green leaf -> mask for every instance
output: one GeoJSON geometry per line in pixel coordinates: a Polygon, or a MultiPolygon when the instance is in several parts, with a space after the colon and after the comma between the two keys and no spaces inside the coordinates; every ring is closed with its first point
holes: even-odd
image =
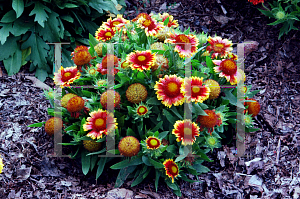
{"type": "Polygon", "coordinates": [[[183,119],[182,115],[179,114],[178,111],[175,106],[172,106],[170,109],[178,118],[182,120],[183,119]]]}
{"type": "Polygon", "coordinates": [[[156,98],[158,97],[152,97],[147,100],[147,104],[154,105],[161,105],[162,103],[156,98]]]}
{"type": "Polygon", "coordinates": [[[121,186],[130,174],[134,171],[137,166],[135,165],[121,169],[117,177],[117,179],[115,185],[116,188],[121,186]]]}
{"type": "Polygon", "coordinates": [[[159,139],[163,139],[164,138],[168,135],[169,131],[165,131],[161,133],[160,133],[158,137],[159,139]]]}
{"type": "Polygon", "coordinates": [[[90,169],[90,166],[91,156],[87,156],[87,152],[88,153],[85,149],[84,151],[82,151],[81,155],[82,171],[85,176],[89,171],[90,169]]]}
{"type": "MultiPolygon", "coordinates": [[[[2,60],[6,59],[11,56],[13,56],[17,49],[19,49],[18,42],[19,39],[20,41],[20,37],[12,37],[12,36],[7,38],[7,42],[6,42],[2,45],[0,45],[0,60],[2,60]]],[[[3,29],[0,29],[0,39],[2,42],[1,37],[1,30],[3,29]]]]}
{"type": "Polygon", "coordinates": [[[99,12],[99,13],[103,13],[103,11],[102,6],[98,3],[102,0],[93,0],[89,1],[89,4],[88,5],[99,12]]]}
{"type": "Polygon", "coordinates": [[[74,21],[74,19],[69,15],[64,15],[60,16],[60,18],[68,22],[73,23],[74,21]]]}
{"type": "Polygon", "coordinates": [[[13,0],[12,4],[12,8],[13,8],[17,15],[17,18],[19,18],[22,14],[24,10],[24,1],[22,0],[13,0]]]}
{"type": "Polygon", "coordinates": [[[230,104],[234,105],[235,107],[237,104],[237,99],[231,92],[231,90],[227,89],[225,89],[224,92],[225,93],[225,97],[223,97],[221,98],[225,99],[229,100],[230,104]]]}
{"type": "Polygon", "coordinates": [[[89,40],[93,46],[95,46],[99,43],[93,35],[89,33],[89,40]]]}
{"type": "Polygon", "coordinates": [[[160,175],[160,174],[159,170],[155,170],[155,175],[156,173],[155,178],[155,187],[157,193],[157,191],[158,186],[160,175]]]}
{"type": "Polygon", "coordinates": [[[49,19],[45,22],[44,27],[38,26],[37,30],[44,40],[50,42],[60,42],[60,36],[62,39],[63,35],[62,33],[60,32],[64,30],[64,27],[61,27],[61,25],[58,19],[59,15],[57,13],[53,12],[49,14],[49,19]]]}
{"type": "Polygon", "coordinates": [[[0,41],[2,45],[4,44],[9,36],[9,32],[13,33],[13,28],[11,23],[7,24],[1,24],[2,28],[0,30],[0,41]]]}
{"type": "Polygon", "coordinates": [[[165,180],[166,184],[173,190],[179,190],[178,184],[177,186],[174,182],[173,184],[170,179],[166,179],[168,180],[165,180]]]}
{"type": "Polygon", "coordinates": [[[163,113],[166,117],[168,121],[172,124],[175,124],[176,120],[172,115],[172,114],[165,109],[163,109],[163,113]]]}
{"type": "Polygon", "coordinates": [[[160,127],[161,129],[161,127],[163,123],[163,121],[161,121],[151,130],[154,132],[158,130],[160,127]]]}
{"type": "Polygon", "coordinates": [[[35,75],[40,81],[44,82],[48,76],[48,74],[46,70],[39,68],[37,68],[35,74],[35,75]]]}
{"type": "Polygon", "coordinates": [[[206,173],[210,171],[210,169],[205,166],[204,166],[200,164],[195,164],[194,163],[193,168],[195,168],[198,173],[206,173]]]}
{"type": "Polygon", "coordinates": [[[157,169],[164,168],[164,165],[161,163],[154,160],[150,158],[149,159],[150,163],[157,169]]]}
{"type": "Polygon", "coordinates": [[[137,185],[143,181],[143,179],[145,179],[149,173],[151,169],[149,168],[145,165],[144,166],[145,170],[146,168],[145,172],[143,168],[143,171],[141,171],[137,178],[132,182],[131,187],[133,187],[137,185]]]}
{"type": "Polygon", "coordinates": [[[18,47],[15,52],[12,56],[7,59],[3,60],[4,65],[9,76],[10,76],[17,73],[20,70],[22,61],[22,52],[18,47]]]}
{"type": "Polygon", "coordinates": [[[212,73],[214,73],[213,67],[214,69],[214,64],[211,59],[210,56],[206,56],[206,63],[207,67],[211,68],[210,69],[210,73],[214,74],[212,73]]]}
{"type": "Polygon", "coordinates": [[[26,41],[21,45],[21,49],[25,49],[29,47],[31,47],[31,53],[30,57],[33,62],[34,65],[43,66],[47,65],[46,60],[47,55],[48,51],[50,48],[42,39],[41,37],[32,32],[30,36],[27,41],[26,41]]]}
{"type": "Polygon", "coordinates": [[[16,14],[14,10],[11,10],[7,12],[2,18],[0,22],[5,23],[9,23],[14,22],[17,18],[16,19],[16,14]]]}
{"type": "Polygon", "coordinates": [[[142,160],[144,164],[148,166],[152,166],[152,164],[150,162],[148,157],[144,155],[143,157],[142,155],[142,160]]]}
{"type": "Polygon", "coordinates": [[[268,10],[263,10],[258,8],[259,11],[263,14],[269,17],[274,18],[274,16],[272,12],[268,10]]]}
{"type": "Polygon", "coordinates": [[[169,18],[168,16],[166,20],[165,18],[164,25],[164,26],[168,26],[167,25],[169,22],[169,18]]]}
{"type": "Polygon", "coordinates": [[[104,169],[104,168],[106,161],[106,157],[101,157],[98,163],[98,166],[96,176],[96,180],[100,177],[104,169]]]}
{"type": "Polygon", "coordinates": [[[90,170],[92,171],[96,164],[98,159],[98,156],[97,155],[93,155],[92,157],[91,155],[91,162],[90,160],[91,165],[90,166],[90,170]]]}
{"type": "Polygon", "coordinates": [[[207,115],[204,110],[203,110],[199,104],[199,103],[196,104],[192,103],[192,112],[197,115],[207,115]]]}
{"type": "Polygon", "coordinates": [[[137,157],[135,158],[124,160],[111,166],[110,168],[113,169],[121,169],[129,166],[142,164],[143,162],[141,158],[142,157],[137,157]]]}
{"type": "Polygon", "coordinates": [[[47,122],[42,122],[38,123],[36,123],[26,126],[29,127],[41,127],[47,122]]]}
{"type": "Polygon", "coordinates": [[[82,94],[86,97],[91,98],[91,97],[93,93],[89,91],[85,90],[82,90],[82,94]]]}
{"type": "Polygon", "coordinates": [[[13,32],[14,36],[19,36],[26,33],[34,24],[33,22],[29,21],[29,22],[24,20],[26,19],[22,17],[23,18],[18,18],[15,22],[14,20],[13,27],[13,32]]]}
{"type": "Polygon", "coordinates": [[[44,27],[44,23],[46,22],[48,18],[48,14],[45,12],[51,13],[51,10],[38,1],[36,3],[35,1],[35,6],[33,10],[30,12],[29,16],[35,15],[35,17],[34,21],[36,21],[43,27],[44,27]]]}

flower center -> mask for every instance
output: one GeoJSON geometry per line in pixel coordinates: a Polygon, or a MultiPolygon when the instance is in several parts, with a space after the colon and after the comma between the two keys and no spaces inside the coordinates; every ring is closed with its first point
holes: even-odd
{"type": "Polygon", "coordinates": [[[220,65],[221,65],[221,69],[223,73],[224,72],[227,75],[234,75],[237,71],[237,67],[236,63],[232,60],[225,60],[223,61],[222,61],[220,65]]]}
{"type": "Polygon", "coordinates": [[[198,86],[193,86],[192,89],[193,93],[198,93],[200,91],[200,87],[198,86]]]}
{"type": "Polygon", "coordinates": [[[187,135],[192,135],[192,129],[190,128],[184,128],[184,133],[185,137],[187,135]]]}
{"type": "Polygon", "coordinates": [[[63,75],[67,78],[70,77],[72,74],[69,72],[67,72],[63,75]]]}
{"type": "Polygon", "coordinates": [[[115,21],[111,24],[113,24],[113,26],[115,26],[121,23],[119,21],[115,21]]]}
{"type": "Polygon", "coordinates": [[[147,108],[143,106],[142,106],[140,107],[139,107],[137,112],[138,112],[139,115],[143,115],[147,113],[147,108]]]}
{"type": "Polygon", "coordinates": [[[222,50],[225,46],[225,45],[221,43],[218,43],[213,46],[215,46],[214,51],[219,52],[223,51],[222,50]]]}
{"type": "Polygon", "coordinates": [[[214,138],[210,138],[209,137],[208,142],[210,145],[215,145],[216,143],[215,139],[214,138]]]}
{"type": "Polygon", "coordinates": [[[143,24],[146,28],[147,27],[151,25],[151,21],[152,20],[148,19],[144,21],[143,24]]]}
{"type": "Polygon", "coordinates": [[[96,74],[96,70],[94,69],[90,69],[89,72],[90,75],[95,75],[96,74]]]}
{"type": "Polygon", "coordinates": [[[143,61],[147,58],[146,57],[142,55],[143,56],[138,56],[138,59],[139,61],[143,61]]]}
{"type": "Polygon", "coordinates": [[[157,140],[156,139],[152,139],[151,138],[150,143],[152,146],[157,146],[158,144],[157,140]]]}
{"type": "Polygon", "coordinates": [[[170,93],[176,93],[174,92],[178,91],[178,85],[176,83],[172,82],[171,82],[167,84],[167,88],[170,93]]]}
{"type": "Polygon", "coordinates": [[[178,170],[178,168],[174,165],[171,166],[171,171],[173,174],[177,174],[178,170]]]}
{"type": "Polygon", "coordinates": [[[105,122],[104,119],[100,118],[99,118],[95,120],[95,126],[98,127],[102,127],[103,126],[105,122]]]}
{"type": "Polygon", "coordinates": [[[107,32],[106,31],[105,36],[110,37],[112,36],[111,32],[107,32]]]}
{"type": "Polygon", "coordinates": [[[184,35],[179,35],[179,39],[184,43],[190,43],[190,42],[189,38],[184,35]]]}
{"type": "Polygon", "coordinates": [[[250,118],[248,117],[246,117],[244,118],[245,124],[250,124],[251,122],[250,118]]]}

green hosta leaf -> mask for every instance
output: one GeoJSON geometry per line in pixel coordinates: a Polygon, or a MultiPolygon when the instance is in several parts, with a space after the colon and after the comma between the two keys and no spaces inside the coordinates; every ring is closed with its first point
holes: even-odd
{"type": "Polygon", "coordinates": [[[22,52],[18,47],[15,52],[12,56],[7,59],[3,60],[3,62],[9,76],[10,76],[17,73],[20,70],[22,61],[22,52]]]}
{"type": "Polygon", "coordinates": [[[87,156],[87,153],[89,153],[85,150],[81,152],[81,156],[82,170],[83,174],[85,175],[89,172],[90,168],[90,166],[91,156],[87,156]]]}
{"type": "Polygon", "coordinates": [[[14,10],[11,10],[7,12],[2,18],[0,22],[5,23],[10,23],[16,20],[16,14],[14,10]]]}
{"type": "Polygon", "coordinates": [[[38,1],[36,3],[35,1],[35,6],[33,10],[30,12],[29,16],[35,15],[35,17],[34,21],[36,21],[43,27],[44,27],[44,23],[46,22],[48,18],[48,14],[45,12],[51,13],[51,10],[38,1]]]}
{"type": "Polygon", "coordinates": [[[36,65],[41,66],[45,66],[46,64],[47,51],[51,48],[42,40],[43,39],[34,33],[32,33],[28,39],[28,40],[23,43],[21,47],[23,49],[27,49],[25,48],[31,47],[31,54],[30,56],[33,61],[33,64],[36,65]]]}
{"type": "Polygon", "coordinates": [[[9,32],[13,33],[13,28],[11,23],[7,24],[0,24],[1,27],[2,25],[2,28],[0,30],[0,40],[2,46],[6,41],[9,36],[9,32]]]}
{"type": "Polygon", "coordinates": [[[24,1],[22,0],[13,0],[12,4],[12,8],[13,8],[17,15],[17,18],[19,18],[23,12],[24,10],[24,1]]]}

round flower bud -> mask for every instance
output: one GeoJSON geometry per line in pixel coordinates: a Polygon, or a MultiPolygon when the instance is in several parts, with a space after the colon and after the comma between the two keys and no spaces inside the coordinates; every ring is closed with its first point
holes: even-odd
{"type": "Polygon", "coordinates": [[[119,141],[118,148],[120,152],[120,154],[125,156],[126,157],[131,157],[137,155],[140,150],[140,144],[136,137],[131,136],[127,136],[123,138],[119,141]]]}
{"type": "Polygon", "coordinates": [[[65,108],[67,108],[67,104],[70,99],[76,96],[78,96],[72,93],[69,93],[65,95],[61,98],[61,106],[65,108]]]}
{"type": "Polygon", "coordinates": [[[204,80],[204,84],[208,85],[210,89],[209,99],[212,99],[210,100],[218,98],[220,93],[220,86],[218,82],[214,80],[210,79],[209,79],[205,81],[204,80]]]}
{"type": "Polygon", "coordinates": [[[131,85],[130,85],[126,91],[126,96],[129,102],[130,101],[132,103],[139,103],[146,100],[148,94],[147,90],[145,86],[139,83],[135,83],[131,85]]]}
{"type": "Polygon", "coordinates": [[[84,148],[90,152],[94,152],[98,151],[101,147],[102,146],[102,142],[97,142],[93,140],[83,140],[83,142],[84,148]]]}
{"type": "Polygon", "coordinates": [[[45,131],[49,136],[53,136],[56,133],[60,132],[63,126],[63,122],[60,118],[56,117],[51,117],[53,118],[48,119],[45,124],[45,131]]]}

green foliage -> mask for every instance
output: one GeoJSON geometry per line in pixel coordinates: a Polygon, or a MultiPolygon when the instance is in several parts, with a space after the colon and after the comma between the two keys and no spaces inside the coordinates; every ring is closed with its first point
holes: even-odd
{"type": "Polygon", "coordinates": [[[9,0],[0,2],[0,60],[2,60],[9,76],[17,73],[23,65],[30,61],[30,71],[36,71],[35,75],[43,82],[48,76],[52,77],[52,68],[54,60],[54,46],[47,43],[62,42],[68,42],[68,45],[62,45],[62,66],[69,67],[72,63],[70,55],[76,44],[82,43],[88,45],[87,37],[88,33],[94,33],[102,22],[102,20],[107,12],[118,14],[123,13],[124,7],[119,12],[115,6],[119,4],[122,6],[126,5],[124,0],[32,0],[9,0]]]}
{"type": "Polygon", "coordinates": [[[273,3],[269,3],[271,10],[270,9],[263,5],[265,9],[258,9],[259,11],[270,18],[273,18],[277,20],[267,25],[272,25],[274,26],[280,24],[282,24],[279,35],[278,39],[279,39],[284,35],[282,34],[287,34],[292,30],[298,30],[298,28],[294,26],[294,22],[299,21],[300,13],[300,3],[299,5],[300,0],[279,0],[277,1],[273,1],[273,3]]]}

